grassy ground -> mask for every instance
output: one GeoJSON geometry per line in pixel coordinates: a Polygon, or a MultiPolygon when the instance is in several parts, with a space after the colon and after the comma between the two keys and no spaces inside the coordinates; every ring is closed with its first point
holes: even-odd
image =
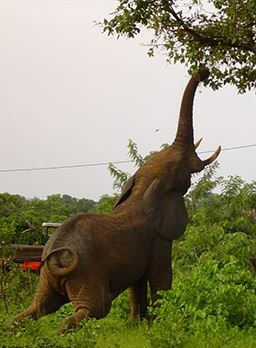
{"type": "MultiPolygon", "coordinates": [[[[72,347],[76,348],[89,347],[112,348],[160,348],[165,347],[204,348],[208,347],[213,348],[221,347],[226,348],[256,348],[256,334],[251,330],[241,330],[238,328],[231,328],[207,325],[207,321],[202,321],[195,332],[186,329],[182,320],[178,317],[176,323],[173,319],[176,317],[171,316],[160,322],[154,322],[150,324],[145,321],[132,325],[125,319],[120,318],[114,313],[101,320],[91,320],[82,323],[80,328],[60,337],[57,333],[58,326],[72,308],[68,305],[57,313],[44,317],[37,321],[27,319],[18,323],[12,323],[12,317],[13,313],[5,313],[3,306],[1,306],[0,319],[0,348],[36,347],[49,348],[72,347]]],[[[12,306],[11,312],[18,306],[12,306]]]]}

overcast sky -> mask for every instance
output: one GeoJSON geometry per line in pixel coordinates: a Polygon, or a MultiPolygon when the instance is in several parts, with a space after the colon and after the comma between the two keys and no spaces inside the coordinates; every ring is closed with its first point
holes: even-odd
{"type": "MultiPolygon", "coordinates": [[[[0,0],[0,130],[0,170],[84,164],[128,160],[127,147],[129,137],[137,144],[143,157],[151,150],[158,150],[161,144],[172,141],[175,134],[181,97],[189,77],[184,66],[167,64],[164,56],[160,54],[154,58],[149,58],[142,44],[150,41],[150,35],[146,33],[133,40],[110,38],[101,33],[101,28],[93,23],[101,20],[114,10],[117,2],[111,0],[57,1],[21,0],[0,0]]],[[[225,148],[247,145],[256,143],[255,131],[256,121],[255,113],[256,105],[255,92],[239,95],[234,87],[226,87],[216,92],[201,86],[195,100],[194,115],[195,138],[204,137],[199,151],[213,150],[220,144],[225,148]]],[[[45,198],[49,194],[58,193],[97,200],[101,195],[113,193],[112,184],[113,180],[105,166],[53,170],[0,173],[0,192],[16,193],[29,197],[45,198]]],[[[255,180],[255,147],[243,149],[222,152],[219,158],[220,166],[219,175],[239,175],[247,181],[255,180]]],[[[117,166],[122,170],[133,172],[132,164],[124,164],[117,166]]]]}

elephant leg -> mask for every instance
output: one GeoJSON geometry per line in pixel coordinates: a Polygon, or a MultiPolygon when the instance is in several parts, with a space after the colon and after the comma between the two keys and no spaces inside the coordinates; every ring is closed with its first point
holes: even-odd
{"type": "Polygon", "coordinates": [[[46,315],[57,311],[60,307],[66,303],[70,302],[69,301],[67,297],[60,294],[56,291],[56,290],[52,289],[51,290],[48,294],[47,298],[46,298],[44,304],[43,302],[43,307],[41,311],[41,316],[44,315],[46,315]]]}
{"type": "Polygon", "coordinates": [[[71,281],[67,281],[65,285],[69,300],[73,305],[74,309],[74,313],[70,317],[66,319],[62,326],[60,328],[60,333],[64,333],[66,330],[77,327],[80,321],[84,319],[90,318],[94,318],[99,319],[106,316],[109,312],[111,308],[111,304],[112,298],[106,286],[98,286],[101,284],[100,280],[95,283],[89,282],[85,284],[85,279],[74,279],[71,281]]]}
{"type": "Polygon", "coordinates": [[[130,287],[128,291],[129,291],[129,295],[130,309],[129,319],[132,323],[133,322],[137,319],[139,308],[138,299],[136,294],[135,287],[130,287]]]}
{"type": "Polygon", "coordinates": [[[159,294],[158,293],[159,290],[169,290],[171,289],[172,279],[172,272],[171,265],[168,265],[168,270],[167,268],[164,273],[164,270],[159,276],[153,275],[155,276],[149,276],[149,283],[151,296],[151,300],[153,307],[156,305],[157,300],[161,298],[159,294]]]}
{"type": "Polygon", "coordinates": [[[135,284],[134,286],[129,288],[129,296],[130,304],[131,308],[129,318],[131,322],[135,321],[137,319],[138,315],[140,319],[145,318],[147,314],[147,280],[145,276],[144,276],[138,280],[135,284]]]}
{"type": "Polygon", "coordinates": [[[156,302],[160,297],[157,293],[160,290],[170,290],[172,283],[172,276],[171,253],[171,243],[159,240],[154,255],[150,264],[148,268],[147,276],[149,281],[151,296],[152,305],[154,306],[156,302]]]}
{"type": "Polygon", "coordinates": [[[36,320],[37,319],[43,316],[51,313],[56,311],[64,304],[68,301],[67,297],[57,292],[49,283],[43,273],[40,277],[39,284],[34,297],[32,304],[26,309],[22,312],[17,315],[13,318],[14,322],[29,316],[36,320]]]}

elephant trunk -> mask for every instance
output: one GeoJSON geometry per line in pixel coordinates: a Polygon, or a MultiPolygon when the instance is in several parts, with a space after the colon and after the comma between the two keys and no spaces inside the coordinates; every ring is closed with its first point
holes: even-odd
{"type": "Polygon", "coordinates": [[[188,83],[184,92],[181,104],[177,133],[173,144],[181,145],[182,146],[186,144],[193,144],[194,139],[193,132],[193,103],[196,90],[198,85],[200,81],[206,80],[209,76],[209,70],[206,68],[201,68],[198,73],[191,77],[188,83]]]}

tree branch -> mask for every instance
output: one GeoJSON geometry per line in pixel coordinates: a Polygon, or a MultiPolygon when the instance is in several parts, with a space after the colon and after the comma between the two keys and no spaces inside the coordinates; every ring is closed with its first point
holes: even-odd
{"type": "Polygon", "coordinates": [[[221,44],[222,45],[226,47],[242,49],[241,50],[251,51],[252,53],[256,53],[256,46],[255,42],[251,39],[251,43],[244,44],[240,44],[233,42],[229,39],[227,39],[223,37],[214,37],[205,36],[194,29],[188,26],[182,18],[176,12],[169,4],[168,9],[171,14],[180,26],[182,26],[182,29],[177,29],[178,32],[183,32],[191,36],[199,43],[205,46],[205,45],[208,46],[215,47],[221,44]]]}

